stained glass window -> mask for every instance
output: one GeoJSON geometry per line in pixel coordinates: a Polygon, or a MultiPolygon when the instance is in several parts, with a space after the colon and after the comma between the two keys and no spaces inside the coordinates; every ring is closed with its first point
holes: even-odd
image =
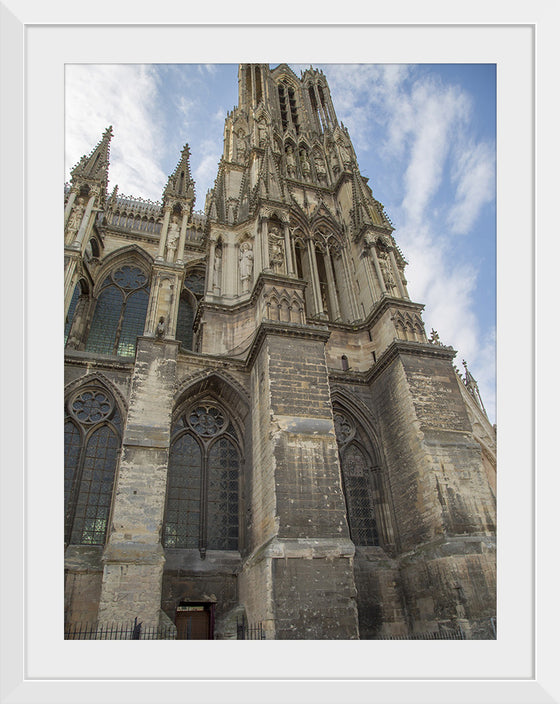
{"type": "Polygon", "coordinates": [[[228,429],[233,428],[224,411],[211,404],[198,404],[174,422],[175,437],[170,453],[163,539],[164,547],[209,549],[222,550],[238,550],[239,495],[239,479],[240,457],[234,434],[228,429]]]}
{"type": "Polygon", "coordinates": [[[200,506],[202,479],[202,457],[201,450],[196,440],[189,434],[185,434],[173,443],[170,454],[169,462],[166,507],[166,517],[164,526],[163,543],[165,547],[180,548],[199,548],[200,506]]]}
{"type": "Polygon", "coordinates": [[[98,298],[86,345],[87,351],[130,357],[134,357],[137,337],[143,334],[148,302],[148,281],[146,276],[139,268],[127,265],[114,271],[112,275],[106,278],[98,298]]]}
{"type": "Polygon", "coordinates": [[[114,402],[105,391],[97,388],[87,388],[69,398],[67,409],[68,415],[65,424],[65,501],[66,543],[104,545],[112,496],[117,455],[121,443],[119,433],[120,417],[114,402]]]}
{"type": "Polygon", "coordinates": [[[207,540],[209,549],[233,550],[237,549],[238,541],[238,491],[239,457],[236,447],[227,437],[222,437],[211,447],[208,457],[208,503],[207,507],[208,519],[207,540]]]}
{"type": "Polygon", "coordinates": [[[368,481],[368,466],[365,456],[358,446],[351,444],[343,451],[342,464],[342,470],[349,526],[352,541],[357,545],[379,545],[371,491],[368,481]]]}
{"type": "Polygon", "coordinates": [[[193,340],[193,327],[194,313],[193,306],[184,294],[180,299],[178,314],[176,335],[176,339],[180,341],[183,347],[188,350],[192,350],[193,340]]]}
{"type": "Polygon", "coordinates": [[[65,324],[64,337],[64,344],[66,344],[71,329],[76,308],[78,300],[81,294],[81,288],[79,283],[77,283],[74,289],[73,295],[71,300],[66,318],[65,324]]]}

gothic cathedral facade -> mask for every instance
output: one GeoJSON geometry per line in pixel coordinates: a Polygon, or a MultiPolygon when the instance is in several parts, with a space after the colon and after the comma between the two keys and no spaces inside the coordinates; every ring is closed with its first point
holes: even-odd
{"type": "Polygon", "coordinates": [[[471,373],[461,376],[453,364],[455,351],[424,331],[421,305],[408,297],[404,257],[395,240],[393,225],[360,172],[348,130],[338,122],[324,73],[310,68],[299,79],[287,65],[243,64],[239,66],[239,103],[225,119],[223,156],[203,213],[193,212],[194,188],[186,145],[158,203],[107,192],[111,127],[90,154],[80,159],[65,190],[65,612],[67,623],[122,623],[137,619],[150,626],[178,625],[186,612],[204,620],[201,638],[232,638],[240,618],[261,625],[268,639],[371,639],[439,632],[460,627],[466,638],[493,638],[496,610],[496,438],[471,373]]]}

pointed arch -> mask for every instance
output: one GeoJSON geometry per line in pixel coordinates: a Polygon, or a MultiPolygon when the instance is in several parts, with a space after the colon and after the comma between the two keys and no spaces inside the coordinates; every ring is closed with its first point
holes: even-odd
{"type": "Polygon", "coordinates": [[[84,375],[66,387],[65,408],[65,542],[75,544],[104,545],[110,516],[118,455],[120,449],[124,418],[115,395],[111,394],[100,374],[84,375]]]}
{"type": "Polygon", "coordinates": [[[153,262],[153,258],[144,250],[134,243],[121,248],[112,252],[105,257],[95,279],[95,283],[93,289],[93,295],[96,296],[103,283],[112,270],[116,269],[120,265],[129,263],[134,264],[140,268],[150,281],[153,262]]]}
{"type": "Polygon", "coordinates": [[[238,550],[241,531],[243,473],[244,461],[244,437],[249,405],[232,383],[232,379],[208,370],[184,380],[177,395],[171,428],[171,443],[163,535],[164,547],[187,548],[198,548],[203,559],[207,550],[238,550]]]}
{"type": "Polygon", "coordinates": [[[371,419],[371,410],[348,390],[340,386],[334,386],[331,392],[331,396],[341,467],[341,474],[348,514],[348,520],[352,539],[356,544],[371,545],[380,545],[390,549],[395,543],[391,490],[386,471],[377,429],[371,419]]]}

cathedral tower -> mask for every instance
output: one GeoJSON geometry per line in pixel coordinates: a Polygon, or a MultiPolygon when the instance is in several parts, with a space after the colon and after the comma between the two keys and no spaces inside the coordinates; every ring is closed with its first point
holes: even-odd
{"type": "Polygon", "coordinates": [[[409,300],[403,258],[390,221],[362,174],[347,129],[337,119],[325,74],[310,67],[299,79],[287,65],[240,64],[238,104],[225,119],[223,154],[204,214],[193,213],[194,189],[186,146],[158,204],[106,194],[109,129],[96,149],[75,168],[66,208],[67,219],[73,217],[80,188],[93,189],[75,235],[67,233],[67,492],[67,620],[123,621],[137,617],[152,625],[189,623],[201,637],[233,637],[238,619],[261,624],[268,638],[361,639],[460,630],[469,638],[491,638],[495,604],[495,436],[470,371],[464,381],[453,366],[454,350],[425,334],[421,304],[409,300]],[[90,473],[95,462],[103,464],[104,478],[94,492],[90,473]],[[96,243],[95,254],[82,246],[89,238],[96,243]]]}

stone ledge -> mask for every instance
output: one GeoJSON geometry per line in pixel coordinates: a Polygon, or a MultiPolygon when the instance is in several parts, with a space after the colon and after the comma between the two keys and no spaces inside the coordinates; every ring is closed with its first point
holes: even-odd
{"type": "Polygon", "coordinates": [[[245,560],[244,567],[252,566],[264,559],[317,559],[352,558],[355,554],[355,546],[350,540],[342,538],[326,539],[283,539],[275,537],[255,551],[245,560]]]}
{"type": "Polygon", "coordinates": [[[495,553],[496,549],[496,542],[495,537],[480,534],[474,535],[445,536],[430,542],[419,545],[413,550],[408,551],[397,558],[402,567],[418,561],[424,561],[428,559],[438,559],[476,554],[482,554],[495,553]]]}
{"type": "Polygon", "coordinates": [[[121,542],[117,545],[107,545],[101,561],[105,564],[117,564],[152,565],[159,565],[165,562],[164,552],[161,544],[146,544],[134,542],[121,542]]]}

